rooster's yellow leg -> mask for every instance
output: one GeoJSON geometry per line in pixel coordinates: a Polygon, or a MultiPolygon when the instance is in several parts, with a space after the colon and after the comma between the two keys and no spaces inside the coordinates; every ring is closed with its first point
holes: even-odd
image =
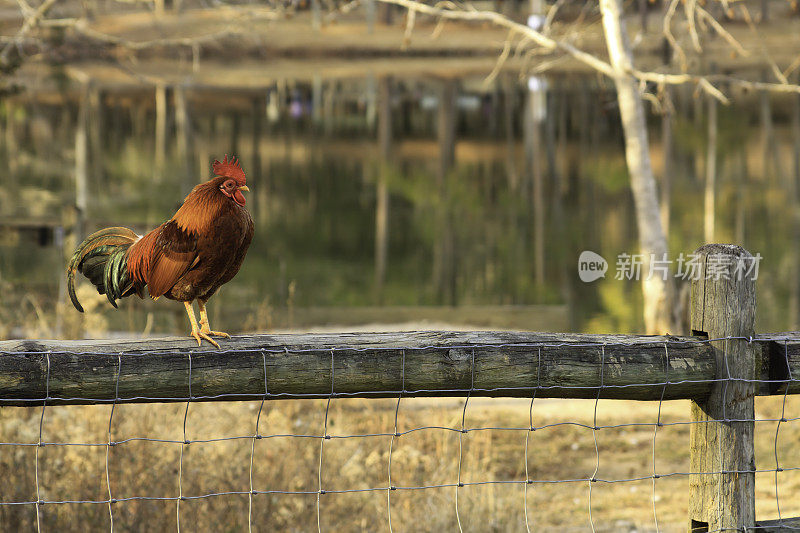
{"type": "Polygon", "coordinates": [[[221,337],[230,338],[229,334],[225,332],[217,332],[211,330],[206,310],[205,303],[203,300],[198,299],[198,303],[200,312],[200,319],[201,333],[212,336],[217,336],[221,337]]]}
{"type": "Polygon", "coordinates": [[[215,341],[205,332],[199,328],[192,307],[191,302],[184,302],[187,313],[192,329],[190,336],[194,337],[197,341],[199,347],[203,338],[208,341],[216,347],[220,348],[219,344],[215,341]]]}

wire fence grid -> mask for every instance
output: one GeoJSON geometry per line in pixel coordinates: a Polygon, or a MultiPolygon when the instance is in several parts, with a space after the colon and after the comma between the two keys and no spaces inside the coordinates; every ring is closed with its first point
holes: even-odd
{"type": "MultiPolygon", "coordinates": [[[[10,527],[14,521],[28,520],[18,514],[8,513],[11,508],[23,508],[35,515],[36,531],[44,531],[65,520],[63,506],[105,506],[107,510],[107,527],[112,531],[134,529],[126,516],[126,523],[120,523],[121,506],[151,502],[160,502],[174,506],[174,527],[179,531],[194,531],[203,527],[191,521],[191,513],[187,514],[187,506],[196,501],[226,498],[246,500],[247,517],[239,517],[241,529],[249,531],[259,530],[263,523],[257,514],[257,508],[266,504],[271,509],[277,509],[274,497],[297,496],[304,502],[293,508],[295,512],[314,514],[316,530],[348,530],[326,522],[326,511],[333,512],[326,503],[332,496],[365,493],[381,496],[386,530],[391,531],[426,530],[425,523],[402,524],[401,495],[421,491],[437,491],[441,497],[435,502],[450,500],[448,507],[440,505],[428,511],[440,515],[449,515],[453,528],[459,531],[475,531],[489,529],[506,530],[518,526],[525,531],[547,530],[545,525],[558,522],[542,518],[555,509],[530,504],[531,496],[544,488],[559,485],[585,486],[585,500],[577,505],[573,500],[573,510],[562,517],[562,524],[568,524],[578,530],[604,531],[616,529],[603,516],[609,512],[608,501],[598,506],[596,494],[598,487],[621,484],[650,483],[649,495],[651,519],[640,518],[640,523],[649,523],[645,528],[655,531],[671,531],[674,527],[659,517],[665,512],[658,503],[662,499],[658,488],[670,478],[687,478],[693,474],[709,475],[720,472],[693,473],[689,469],[665,470],[659,467],[659,460],[664,451],[658,451],[659,435],[671,428],[684,429],[693,424],[707,423],[688,420],[688,411],[685,407],[687,419],[665,419],[662,409],[665,405],[664,394],[669,386],[688,381],[671,381],[669,376],[670,350],[677,342],[684,343],[688,341],[666,341],[664,345],[664,367],[667,371],[666,379],[651,383],[641,383],[625,386],[661,388],[661,398],[657,403],[654,419],[616,422],[615,418],[626,417],[617,411],[606,424],[602,422],[603,416],[597,417],[604,391],[613,386],[605,383],[605,374],[608,370],[607,352],[625,343],[570,344],[566,343],[549,344],[513,345],[537,350],[540,369],[542,353],[551,348],[570,346],[593,346],[597,353],[597,363],[600,375],[600,387],[588,387],[597,390],[591,414],[591,424],[581,419],[537,422],[537,404],[548,408],[555,400],[537,398],[537,393],[560,386],[541,384],[539,371],[536,386],[487,389],[475,388],[475,371],[476,349],[486,347],[477,345],[409,347],[393,349],[401,360],[400,369],[400,390],[380,391],[381,396],[393,395],[393,400],[361,400],[360,408],[367,402],[390,402],[389,415],[376,431],[344,432],[337,430],[340,419],[349,416],[358,417],[357,408],[350,414],[346,410],[336,413],[336,426],[332,417],[332,407],[356,397],[369,397],[376,392],[337,392],[337,378],[334,365],[337,352],[346,349],[352,351],[352,347],[334,347],[297,350],[289,349],[260,349],[252,351],[261,354],[263,363],[263,395],[259,402],[247,402],[255,413],[249,415],[255,429],[250,433],[198,438],[186,429],[192,418],[192,411],[200,409],[203,422],[214,424],[213,414],[202,414],[218,403],[208,403],[201,409],[202,401],[217,399],[212,396],[193,395],[192,388],[193,377],[192,356],[201,352],[190,352],[185,355],[188,361],[188,386],[185,395],[172,397],[119,397],[119,382],[125,379],[125,363],[127,354],[118,354],[114,399],[98,401],[109,405],[88,407],[94,411],[108,409],[107,422],[104,426],[106,439],[93,442],[47,439],[48,421],[52,416],[55,433],[75,423],[71,416],[78,408],[72,406],[50,405],[54,401],[79,398],[50,397],[50,353],[29,352],[22,355],[43,358],[47,371],[44,397],[38,399],[38,433],[35,441],[27,442],[6,438],[7,434],[20,434],[9,429],[25,424],[18,413],[25,409],[2,405],[16,399],[0,399],[1,413],[5,415],[0,418],[0,466],[8,471],[13,468],[33,471],[34,492],[27,498],[16,499],[10,496],[21,494],[26,490],[22,487],[0,489],[0,518],[4,529],[10,527]],[[277,403],[268,401],[284,398],[285,394],[271,392],[267,356],[283,353],[307,352],[330,357],[331,379],[330,394],[324,400],[286,400],[277,403]],[[178,461],[173,474],[175,489],[172,495],[132,494],[119,490],[126,476],[114,475],[114,456],[122,449],[138,444],[143,450],[147,445],[168,446],[178,448],[178,461]],[[63,463],[51,464],[47,461],[47,450],[88,447],[97,450],[104,456],[103,477],[99,484],[105,491],[104,496],[89,499],[79,498],[53,498],[47,496],[53,492],[43,474],[46,468],[55,468],[56,474],[70,470],[63,463]],[[410,350],[439,349],[445,350],[460,348],[471,352],[471,382],[469,388],[445,388],[430,390],[406,389],[406,355],[410,350]],[[433,482],[407,483],[406,479],[419,479],[402,470],[409,462],[405,460],[398,466],[399,445],[413,436],[425,432],[440,432],[457,437],[457,446],[448,447],[444,453],[454,456],[455,471],[450,480],[437,479],[433,482]],[[132,399],[152,402],[181,401],[182,421],[178,437],[158,437],[142,435],[115,437],[115,429],[122,425],[120,411],[132,399]],[[614,450],[605,450],[599,443],[599,437],[613,430],[636,432],[652,431],[648,455],[652,468],[645,471],[628,467],[631,475],[602,476],[601,464],[615,464],[614,450]],[[529,391],[530,399],[526,400],[527,424],[493,425],[470,425],[468,413],[475,402],[474,394],[478,392],[492,392],[501,397],[504,390],[529,391]],[[465,451],[471,436],[486,433],[492,434],[483,445],[502,447],[497,453],[502,454],[507,447],[504,443],[513,439],[508,435],[518,435],[515,442],[525,444],[515,461],[525,466],[517,471],[501,472],[494,477],[483,477],[472,472],[467,476],[465,470],[465,451]],[[372,473],[349,486],[343,486],[334,482],[339,470],[328,472],[331,450],[336,442],[359,441],[359,446],[368,440],[381,444],[375,448],[384,448],[385,462],[364,460],[373,470],[380,469],[382,473],[372,473]],[[501,521],[495,524],[464,522],[465,490],[482,487],[503,487],[510,490],[504,492],[505,498],[511,498],[510,487],[519,492],[514,502],[503,502],[496,510],[502,511],[507,505],[516,505],[521,513],[520,524],[503,524],[501,516],[492,519],[501,521]],[[574,431],[566,436],[576,438],[576,432],[591,432],[590,460],[593,464],[585,475],[557,475],[560,470],[575,471],[563,462],[568,458],[554,454],[542,459],[539,453],[549,437],[543,436],[543,430],[568,428],[574,431]],[[238,487],[213,488],[214,472],[197,473],[187,462],[191,451],[202,445],[219,445],[225,442],[248,446],[250,454],[235,454],[244,465],[231,463],[232,459],[223,452],[219,464],[220,469],[235,468],[244,474],[238,487]],[[427,412],[414,405],[411,395],[454,396],[463,398],[459,417],[452,423],[417,423],[404,428],[404,417],[413,422],[419,422],[417,413],[428,416],[427,412]],[[268,486],[259,481],[259,471],[290,460],[287,454],[293,449],[300,450],[304,445],[300,443],[318,443],[314,466],[306,463],[306,468],[297,469],[283,485],[268,486]],[[270,423],[265,422],[265,410],[280,414],[280,407],[297,401],[304,405],[301,409],[289,409],[286,416],[304,420],[303,425],[289,419],[287,427],[308,427],[308,406],[319,405],[322,420],[317,431],[293,431],[269,432],[270,423]],[[280,456],[273,455],[270,462],[260,458],[273,442],[279,439],[287,439],[294,444],[280,447],[280,456]],[[188,477],[201,477],[208,489],[195,492],[186,490],[188,477]],[[33,461],[24,462],[25,454],[18,450],[35,449],[33,461]],[[534,457],[537,463],[546,462],[548,468],[532,467],[534,457]],[[579,507],[584,509],[583,513],[574,512],[579,507]],[[404,413],[405,403],[409,403],[408,411],[404,413]]],[[[796,439],[783,443],[780,436],[787,433],[787,426],[791,427],[790,436],[800,436],[800,403],[788,401],[789,384],[800,380],[789,372],[788,378],[779,380],[745,379],[731,375],[728,368],[727,377],[708,380],[692,380],[691,383],[722,383],[727,391],[727,384],[736,381],[752,383],[770,383],[784,385],[784,392],[772,398],[780,405],[780,416],[759,414],[758,403],[754,419],[730,419],[726,416],[718,423],[755,422],[757,437],[759,424],[768,423],[776,425],[770,441],[770,466],[766,467],[764,458],[760,456],[755,473],[758,480],[757,491],[762,501],[765,491],[774,494],[774,504],[764,511],[781,520],[788,517],[785,512],[796,512],[800,494],[800,455],[790,453],[796,439]],[[764,487],[765,476],[771,476],[771,488],[764,487]],[[782,488],[782,478],[789,478],[789,483],[782,488]]],[[[790,369],[787,342],[785,338],[760,336],[756,338],[728,337],[720,339],[699,339],[690,342],[706,343],[724,340],[727,367],[727,343],[731,340],[745,340],[749,342],[784,342],[786,365],[790,369]]],[[[146,473],[155,449],[136,458],[136,470],[146,473]]],[[[688,459],[688,442],[684,441],[680,450],[669,450],[669,454],[681,453],[688,459]]],[[[482,409],[494,409],[493,404],[496,400],[481,400],[482,409]]],[[[434,463],[448,459],[442,456],[426,458],[434,463]]],[[[786,530],[800,530],[788,521],[785,526],[786,530]]],[[[363,455],[355,453],[350,459],[363,459],[363,455]]],[[[367,468],[362,464],[355,471],[364,472],[367,468]]],[[[135,357],[145,357],[149,354],[137,353],[135,357]]],[[[512,459],[505,458],[500,460],[505,464],[512,459]]],[[[75,509],[76,516],[80,518],[81,512],[75,509]]],[[[677,513],[685,515],[685,507],[677,513]]],[[[77,358],[85,354],[73,353],[77,358]]],[[[718,454],[727,452],[720,448],[718,454]]],[[[674,459],[664,460],[673,464],[674,459]]],[[[492,348],[502,346],[493,343],[492,348]]],[[[726,473],[744,473],[748,471],[732,472],[726,473]]],[[[491,451],[491,457],[498,457],[491,451]]],[[[470,459],[470,465],[476,461],[470,459]]]]}

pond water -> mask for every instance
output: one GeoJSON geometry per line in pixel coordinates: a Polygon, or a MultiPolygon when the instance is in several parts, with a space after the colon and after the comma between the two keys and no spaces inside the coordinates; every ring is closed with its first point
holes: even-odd
{"type": "MultiPolygon", "coordinates": [[[[618,254],[637,252],[637,234],[613,87],[592,76],[556,76],[526,79],[505,72],[487,83],[485,74],[452,78],[423,74],[416,76],[283,79],[267,86],[219,90],[200,86],[118,86],[61,84],[57,91],[26,90],[2,99],[0,198],[0,336],[60,336],[155,332],[184,333],[189,330],[182,305],[127,298],[116,311],[102,298],[80,291],[89,315],[82,323],[65,295],[64,266],[79,237],[107,225],[127,225],[142,233],[169,218],[193,185],[210,177],[210,162],[228,153],[240,157],[251,189],[247,204],[257,224],[254,241],[240,274],[210,301],[212,326],[232,332],[375,322],[426,321],[524,329],[623,332],[643,330],[640,287],[636,282],[614,279],[618,254]],[[577,258],[586,249],[609,260],[606,278],[587,284],[578,278],[577,258]]],[[[760,331],[797,329],[800,304],[797,243],[800,104],[797,97],[737,93],[734,105],[718,108],[714,241],[739,243],[761,256],[758,285],[760,331]]],[[[662,194],[668,191],[669,243],[673,259],[702,245],[709,103],[690,88],[673,89],[671,119],[650,106],[649,122],[653,159],[662,194]]]]}

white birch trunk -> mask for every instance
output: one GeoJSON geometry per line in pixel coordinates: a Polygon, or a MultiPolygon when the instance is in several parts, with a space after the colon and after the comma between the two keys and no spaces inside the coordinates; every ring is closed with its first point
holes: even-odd
{"type": "Polygon", "coordinates": [[[667,241],[661,222],[655,181],[650,158],[644,108],[637,81],[630,73],[632,68],[632,54],[623,19],[622,0],[600,0],[600,6],[610,62],[614,70],[614,79],[624,133],[626,158],[636,210],[636,217],[639,235],[640,252],[645,256],[642,270],[645,326],[647,333],[664,333],[673,330],[675,322],[672,317],[672,280],[656,275],[648,279],[651,258],[664,259],[667,253],[667,241]]]}
{"type": "Polygon", "coordinates": [[[704,212],[704,235],[706,243],[713,243],[715,238],[715,202],[716,180],[717,146],[717,100],[713,97],[708,95],[708,132],[707,139],[706,172],[704,212]]]}
{"type": "Polygon", "coordinates": [[[79,109],[75,135],[75,185],[76,197],[75,204],[77,212],[77,218],[75,232],[77,242],[81,241],[86,231],[85,222],[88,205],[88,145],[87,136],[90,86],[86,83],[82,89],[79,105],[79,109]]]}
{"type": "Polygon", "coordinates": [[[153,182],[158,183],[162,182],[166,161],[166,154],[167,106],[166,87],[162,84],[158,84],[155,89],[155,126],[154,167],[153,182]]]}

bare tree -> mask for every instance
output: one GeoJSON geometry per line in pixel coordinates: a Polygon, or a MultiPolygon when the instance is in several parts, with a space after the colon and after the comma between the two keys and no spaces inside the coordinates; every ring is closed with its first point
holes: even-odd
{"type": "MultiPolygon", "coordinates": [[[[541,31],[517,23],[500,13],[476,10],[468,4],[464,8],[448,2],[431,7],[414,0],[378,0],[404,7],[413,13],[417,12],[448,20],[489,22],[509,29],[509,34],[490,79],[497,75],[513,49],[526,60],[536,55],[539,59],[535,65],[527,68],[529,73],[541,72],[551,67],[559,58],[568,57],[610,78],[614,82],[625,140],[625,155],[635,203],[640,252],[643,257],[642,283],[645,327],[648,333],[677,332],[680,328],[673,280],[669,276],[651,275],[651,262],[666,260],[668,249],[666,236],[662,224],[657,189],[651,162],[644,104],[645,99],[657,101],[655,95],[645,91],[648,83],[654,84],[660,93],[668,85],[693,84],[714,101],[709,107],[716,114],[716,100],[727,105],[730,99],[717,88],[720,84],[754,90],[800,93],[800,86],[788,82],[787,76],[800,66],[798,59],[782,72],[767,52],[763,54],[777,81],[756,81],[729,75],[688,73],[685,51],[673,33],[672,26],[679,0],[670,0],[665,13],[663,34],[673,53],[680,58],[679,71],[644,71],[637,68],[626,28],[622,0],[600,0],[599,4],[608,60],[578,48],[571,37],[555,38],[549,34],[550,25],[561,2],[552,6],[541,31]]],[[[751,55],[713,16],[696,2],[685,2],[684,11],[688,34],[695,52],[702,51],[698,22],[707,30],[721,37],[735,54],[751,55]]],[[[712,202],[706,219],[713,221],[713,179],[708,178],[707,203],[712,202]]],[[[415,18],[408,16],[407,41],[415,18]]],[[[742,7],[745,18],[749,17],[746,8],[742,7]]],[[[709,159],[715,155],[709,146],[709,159]]],[[[713,165],[708,168],[711,173],[715,172],[713,165]]]]}
{"type": "Polygon", "coordinates": [[[625,153],[636,210],[636,217],[639,234],[640,251],[644,256],[643,268],[646,273],[643,277],[644,313],[645,326],[648,333],[676,331],[672,316],[674,290],[671,278],[651,274],[651,261],[666,260],[668,251],[666,237],[662,225],[654,175],[651,163],[644,107],[637,80],[633,75],[633,57],[624,22],[622,0],[600,0],[600,6],[605,37],[611,63],[625,140],[625,153]]]}

